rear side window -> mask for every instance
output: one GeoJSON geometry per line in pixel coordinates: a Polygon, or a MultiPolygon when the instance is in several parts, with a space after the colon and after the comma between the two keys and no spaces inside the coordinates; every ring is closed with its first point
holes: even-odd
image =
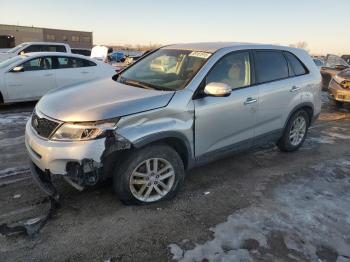
{"type": "Polygon", "coordinates": [[[305,67],[299,60],[296,56],[288,52],[284,52],[284,54],[286,57],[290,66],[292,71],[291,74],[293,76],[298,76],[303,75],[307,73],[307,71],[305,67]]]}
{"type": "Polygon", "coordinates": [[[24,49],[22,49],[24,50],[18,53],[20,54],[22,52],[26,53],[37,52],[42,52],[42,46],[40,45],[31,45],[29,46],[24,49]]]}
{"type": "Polygon", "coordinates": [[[59,68],[79,68],[83,67],[96,66],[96,65],[94,62],[87,60],[79,58],[67,57],[58,57],[58,62],[59,68]]]}
{"type": "Polygon", "coordinates": [[[286,60],[281,51],[255,51],[255,66],[257,81],[261,83],[287,78],[289,77],[288,65],[286,60]]]}
{"type": "Polygon", "coordinates": [[[48,52],[66,52],[66,50],[65,46],[59,45],[44,45],[43,47],[43,51],[48,52]]]}

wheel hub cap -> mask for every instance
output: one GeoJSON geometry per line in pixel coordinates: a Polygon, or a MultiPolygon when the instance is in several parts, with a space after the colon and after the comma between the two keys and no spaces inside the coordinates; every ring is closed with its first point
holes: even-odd
{"type": "Polygon", "coordinates": [[[141,201],[146,202],[153,202],[159,200],[169,193],[172,188],[174,184],[175,178],[175,173],[174,169],[170,163],[166,160],[161,158],[150,158],[140,163],[133,171],[130,177],[129,186],[130,184],[130,189],[134,197],[141,201]]]}
{"type": "Polygon", "coordinates": [[[290,143],[294,146],[295,146],[299,145],[302,141],[305,135],[306,131],[306,121],[304,117],[300,116],[294,120],[294,121],[291,127],[289,137],[290,143]]]}

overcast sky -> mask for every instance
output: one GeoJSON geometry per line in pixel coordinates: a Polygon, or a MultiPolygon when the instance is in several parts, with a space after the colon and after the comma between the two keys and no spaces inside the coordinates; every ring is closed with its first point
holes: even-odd
{"type": "Polygon", "coordinates": [[[282,44],[286,45],[303,41],[307,42],[310,50],[314,53],[332,53],[341,54],[350,53],[350,0],[246,0],[242,1],[224,0],[128,0],[121,1],[113,0],[0,0],[0,24],[14,24],[65,29],[93,31],[95,44],[144,44],[155,43],[164,44],[184,42],[213,41],[233,41],[282,44]]]}

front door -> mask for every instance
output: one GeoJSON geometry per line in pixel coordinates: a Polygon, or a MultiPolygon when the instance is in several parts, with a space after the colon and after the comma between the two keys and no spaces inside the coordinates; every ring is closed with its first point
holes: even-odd
{"type": "Polygon", "coordinates": [[[213,97],[207,96],[194,100],[195,110],[195,153],[197,158],[208,155],[217,151],[230,151],[242,145],[251,147],[254,136],[255,118],[258,101],[258,89],[251,85],[251,70],[250,55],[248,51],[232,52],[225,56],[215,64],[205,79],[206,84],[213,82],[224,83],[228,84],[232,89],[232,93],[227,97],[213,97]]]}
{"type": "Polygon", "coordinates": [[[27,61],[22,64],[23,70],[22,72],[7,72],[5,75],[5,81],[6,83],[8,96],[10,101],[17,101],[34,100],[38,99],[50,90],[56,87],[55,78],[55,71],[52,67],[52,61],[51,57],[40,57],[27,61]]]}

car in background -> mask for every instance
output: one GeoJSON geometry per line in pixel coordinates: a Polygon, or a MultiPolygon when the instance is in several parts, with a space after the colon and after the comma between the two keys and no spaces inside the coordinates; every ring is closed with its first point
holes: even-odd
{"type": "Polygon", "coordinates": [[[109,47],[101,45],[97,45],[92,48],[90,58],[94,59],[95,60],[102,61],[106,63],[110,63],[110,57],[109,57],[112,52],[113,54],[113,49],[109,47]]]}
{"type": "Polygon", "coordinates": [[[71,48],[71,51],[72,53],[86,56],[90,57],[91,55],[91,49],[83,48],[71,48]]]}
{"type": "Polygon", "coordinates": [[[121,63],[125,62],[126,57],[124,53],[120,52],[114,52],[109,55],[111,61],[114,62],[121,63]]]}
{"type": "Polygon", "coordinates": [[[115,69],[111,66],[107,64],[93,60],[84,56],[72,54],[51,52],[43,52],[39,53],[30,53],[14,57],[0,63],[0,103],[7,103],[38,100],[42,96],[49,91],[56,88],[73,85],[84,82],[106,77],[112,77],[115,73],[115,69]]]}
{"type": "Polygon", "coordinates": [[[342,55],[341,58],[345,60],[349,65],[350,63],[350,55],[342,55]]]}
{"type": "Polygon", "coordinates": [[[345,103],[350,103],[350,69],[347,69],[342,71],[333,77],[329,85],[329,94],[331,98],[336,104],[338,106],[342,106],[344,102],[345,103]]]}
{"type": "Polygon", "coordinates": [[[71,49],[69,45],[67,44],[62,43],[46,42],[27,42],[19,45],[9,50],[4,53],[0,53],[0,62],[16,56],[19,55],[35,52],[60,52],[71,53],[71,49]]]}
{"type": "Polygon", "coordinates": [[[322,90],[328,90],[328,87],[330,82],[333,77],[343,70],[349,68],[350,66],[345,60],[338,56],[334,55],[327,55],[324,62],[324,65],[322,66],[320,71],[322,76],[322,90]]]}
{"type": "Polygon", "coordinates": [[[324,64],[324,63],[321,59],[315,58],[313,58],[313,60],[317,67],[321,70],[321,68],[324,64]]]}

